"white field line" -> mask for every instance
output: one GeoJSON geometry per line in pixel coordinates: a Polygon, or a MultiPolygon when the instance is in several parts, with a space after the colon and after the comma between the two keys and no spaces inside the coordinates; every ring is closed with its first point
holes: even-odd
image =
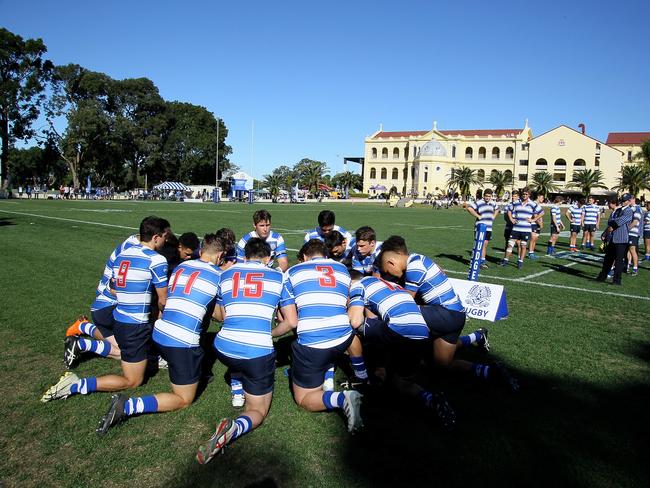
{"type": "MultiPolygon", "coordinates": [[[[499,280],[513,282],[521,284],[522,283],[540,286],[544,287],[564,289],[589,293],[635,299],[650,301],[650,296],[643,296],[626,294],[613,292],[590,289],[557,284],[553,284],[529,281],[520,282],[520,278],[510,278],[495,276],[486,276],[484,275],[481,277],[490,280],[499,280]]],[[[467,272],[445,270],[446,273],[453,274],[467,275],[467,272]]]]}
{"type": "Polygon", "coordinates": [[[470,229],[468,228],[470,227],[457,225],[453,226],[423,226],[420,224],[397,223],[393,223],[392,225],[412,227],[416,229],[470,229]]]}
{"type": "Polygon", "coordinates": [[[140,228],[136,227],[124,226],[120,225],[104,223],[71,219],[60,217],[48,216],[44,215],[21,212],[9,211],[0,209],[0,212],[33,217],[47,219],[63,221],[86,224],[91,225],[96,225],[117,228],[132,230],[137,230],[140,228]]]}
{"type": "MultiPolygon", "coordinates": [[[[559,269],[549,269],[544,271],[533,274],[517,279],[517,281],[521,282],[525,282],[527,280],[548,274],[554,272],[559,271],[559,269]]],[[[577,262],[573,262],[566,265],[561,265],[561,268],[569,268],[579,263],[577,262]]]]}

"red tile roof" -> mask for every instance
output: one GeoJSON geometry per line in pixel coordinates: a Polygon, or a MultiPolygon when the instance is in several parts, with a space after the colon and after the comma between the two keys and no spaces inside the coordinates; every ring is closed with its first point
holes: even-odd
{"type": "MultiPolygon", "coordinates": [[[[522,129],[482,129],[480,130],[441,130],[440,133],[451,136],[460,135],[467,137],[479,136],[480,137],[486,137],[489,135],[496,137],[504,136],[513,137],[522,132],[522,129]]],[[[377,139],[382,138],[388,138],[392,137],[394,138],[414,136],[421,136],[428,133],[430,131],[400,131],[394,132],[382,131],[373,137],[377,139]]]]}
{"type": "Polygon", "coordinates": [[[650,140],[650,132],[617,132],[613,133],[609,133],[606,143],[608,145],[616,144],[635,145],[640,145],[644,142],[650,140]]]}

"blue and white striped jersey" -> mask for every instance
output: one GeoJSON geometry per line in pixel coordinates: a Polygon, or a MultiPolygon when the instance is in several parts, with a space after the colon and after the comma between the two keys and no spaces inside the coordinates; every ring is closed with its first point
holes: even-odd
{"type": "MultiPolygon", "coordinates": [[[[321,234],[320,227],[317,227],[305,233],[304,240],[305,243],[312,239],[318,239],[324,242],[324,235],[321,234]]],[[[349,248],[352,246],[353,236],[344,228],[337,225],[334,225],[332,230],[340,232],[344,237],[347,241],[347,247],[349,248]]]]}
{"type": "Polygon", "coordinates": [[[472,202],[469,206],[475,211],[479,214],[480,218],[476,220],[475,227],[483,223],[486,227],[486,231],[492,231],[493,221],[494,223],[494,217],[497,210],[497,206],[495,202],[491,201],[487,203],[484,199],[480,199],[480,200],[472,202]]]}
{"type": "Polygon", "coordinates": [[[575,205],[571,205],[568,209],[570,216],[570,224],[573,225],[582,225],[583,212],[582,208],[577,205],[573,204],[575,205]]]}
{"type": "Polygon", "coordinates": [[[214,341],[214,347],[223,354],[230,357],[242,359],[250,359],[267,355],[273,353],[273,344],[271,332],[273,318],[281,296],[283,279],[283,274],[279,271],[268,267],[257,261],[249,261],[242,263],[238,263],[223,273],[218,287],[217,303],[225,308],[225,320],[214,341]]]}
{"type": "Polygon", "coordinates": [[[378,316],[395,332],[407,338],[419,340],[427,339],[429,335],[429,329],[413,297],[400,286],[375,277],[368,276],[354,283],[350,290],[350,306],[361,306],[365,307],[378,316]]]}
{"type": "MultiPolygon", "coordinates": [[[[286,246],[283,238],[278,232],[271,231],[266,240],[271,249],[271,258],[268,264],[269,268],[273,266],[275,260],[283,257],[287,257],[286,246]]],[[[244,248],[249,239],[254,238],[260,238],[256,231],[252,231],[241,238],[237,245],[236,249],[238,262],[243,262],[245,257],[244,248]]]]}
{"type": "Polygon", "coordinates": [[[554,205],[550,208],[551,218],[551,223],[555,222],[559,225],[561,222],[561,210],[559,206],[558,205],[554,205]]]}
{"type": "Polygon", "coordinates": [[[600,214],[600,206],[593,204],[587,204],[582,207],[583,213],[583,225],[596,225],[598,221],[598,218],[600,214]]]}
{"type": "Polygon", "coordinates": [[[154,341],[163,346],[185,348],[198,346],[203,322],[209,307],[216,299],[218,286],[222,272],[218,267],[208,262],[197,259],[181,263],[175,270],[168,285],[168,296],[165,308],[160,319],[155,322],[152,337],[154,341]]]}
{"type": "Polygon", "coordinates": [[[347,305],[351,280],[347,268],[343,264],[330,259],[318,257],[291,267],[287,272],[282,295],[281,307],[295,304],[298,312],[298,324],[297,331],[299,344],[320,349],[327,349],[338,345],[346,341],[353,332],[347,314],[347,305]]]}
{"type": "Polygon", "coordinates": [[[532,230],[532,222],[526,220],[537,216],[543,211],[541,207],[538,203],[531,200],[525,202],[519,201],[513,206],[512,215],[517,222],[513,227],[513,231],[517,232],[530,233],[532,230]]]}
{"type": "Polygon", "coordinates": [[[128,324],[145,324],[149,322],[153,288],[162,288],[167,286],[167,273],[168,265],[166,259],[155,251],[141,245],[136,245],[122,251],[114,263],[112,277],[114,281],[114,288],[117,294],[117,305],[113,312],[113,316],[116,321],[128,324]]]}
{"type": "Polygon", "coordinates": [[[360,272],[369,275],[378,270],[378,267],[375,266],[375,261],[381,250],[382,241],[376,241],[375,249],[368,256],[362,256],[358,251],[356,243],[352,249],[352,269],[360,272]]]}
{"type": "Polygon", "coordinates": [[[109,282],[112,276],[112,269],[115,261],[122,251],[140,243],[139,239],[137,235],[131,235],[126,240],[116,247],[107,260],[105,264],[104,272],[99,282],[96,292],[96,297],[91,306],[91,310],[94,311],[102,309],[111,306],[115,306],[117,302],[116,298],[111,294],[107,288],[109,282]]]}
{"type": "MultiPolygon", "coordinates": [[[[644,232],[650,232],[650,210],[646,211],[645,211],[643,219],[643,228],[644,232]]],[[[648,254],[648,250],[646,250],[646,254],[648,254]]]]}
{"type": "Polygon", "coordinates": [[[512,224],[513,225],[511,221],[508,217],[508,213],[510,210],[510,212],[514,211],[514,209],[515,205],[519,203],[519,200],[514,201],[516,202],[511,202],[504,205],[502,209],[502,211],[505,223],[506,223],[506,227],[512,227],[512,224]]]}
{"type": "Polygon", "coordinates": [[[642,217],[642,211],[640,205],[633,205],[632,208],[634,213],[633,216],[633,221],[637,221],[635,226],[629,228],[629,237],[640,237],[640,232],[642,217]]]}
{"type": "Polygon", "coordinates": [[[450,310],[464,311],[463,305],[444,272],[428,257],[418,254],[409,254],[405,276],[405,286],[406,290],[416,292],[417,296],[427,305],[441,305],[450,310]]]}

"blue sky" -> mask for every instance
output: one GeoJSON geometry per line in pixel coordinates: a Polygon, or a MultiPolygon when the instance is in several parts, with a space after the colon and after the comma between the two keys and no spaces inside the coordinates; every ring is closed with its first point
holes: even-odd
{"type": "Polygon", "coordinates": [[[249,2],[192,1],[88,1],[0,0],[0,25],[26,38],[42,37],[48,48],[48,57],[57,64],[76,63],[116,78],[149,77],[158,87],[163,98],[200,104],[224,120],[230,131],[227,142],[233,147],[232,161],[259,178],[281,164],[292,165],[304,157],[326,161],[334,174],[343,170],[342,156],[363,156],[363,139],[383,124],[384,130],[428,130],[437,119],[439,129],[522,128],[526,117],[536,136],[562,123],[575,128],[583,121],[589,135],[604,141],[609,131],[650,131],[650,73],[648,24],[650,1],[473,2],[353,0],[249,2]]]}

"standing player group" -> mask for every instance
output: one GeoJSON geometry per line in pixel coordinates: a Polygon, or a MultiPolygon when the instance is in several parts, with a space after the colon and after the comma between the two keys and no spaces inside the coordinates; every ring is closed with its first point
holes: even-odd
{"type": "MultiPolygon", "coordinates": [[[[351,434],[362,428],[360,388],[382,385],[432,411],[444,430],[453,430],[457,416],[442,392],[432,387],[431,377],[421,380],[425,364],[463,372],[479,381],[502,382],[515,391],[519,385],[500,362],[466,361],[455,356],[459,348],[475,347],[489,351],[488,332],[484,327],[462,337],[466,319],[462,303],[443,270],[427,256],[409,252],[404,238],[392,235],[382,242],[370,226],[361,226],[353,235],[335,223],[335,214],[327,209],[319,214],[317,227],[307,232],[295,266],[289,267],[284,239],[271,229],[271,214],[261,209],[253,215],[253,230],[236,243],[234,233],[227,228],[205,235],[199,246],[195,235],[186,234],[175,240],[167,220],[152,216],[141,221],[139,232],[118,245],[106,262],[91,309],[91,321],[82,315],[66,332],[64,362],[71,370],[85,354],[120,359],[122,374],[80,378],[69,370],[43,395],[42,402],[99,392],[116,392],[141,386],[151,364],[167,365],[171,391],[136,397],[115,393],[96,430],[100,435],[132,416],[188,408],[195,399],[198,385],[212,376],[206,369],[204,337],[212,319],[222,323],[212,345],[218,360],[228,368],[233,405],[244,409],[240,414],[219,420],[214,434],[198,448],[196,459],[205,464],[232,442],[261,425],[269,412],[275,384],[276,355],[274,338],[286,336],[292,339],[289,377],[296,405],[310,412],[342,410],[351,434]],[[351,390],[334,391],[334,366],[349,369],[351,390]]],[[[486,216],[485,208],[477,206],[478,215],[486,216]]]]}

